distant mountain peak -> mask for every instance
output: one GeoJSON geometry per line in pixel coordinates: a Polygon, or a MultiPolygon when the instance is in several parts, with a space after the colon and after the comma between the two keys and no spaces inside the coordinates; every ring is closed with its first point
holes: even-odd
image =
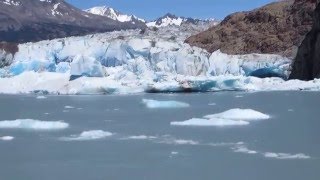
{"type": "Polygon", "coordinates": [[[133,22],[131,23],[140,22],[144,22],[146,21],[133,15],[128,15],[114,9],[110,7],[106,6],[96,6],[98,7],[93,7],[89,9],[85,10],[86,12],[97,15],[104,16],[108,17],[114,20],[122,22],[133,22]]]}
{"type": "Polygon", "coordinates": [[[168,13],[163,16],[153,21],[148,22],[147,25],[149,27],[158,27],[175,26],[180,26],[184,24],[192,24],[196,25],[200,23],[205,23],[214,22],[218,22],[214,19],[210,19],[204,20],[192,18],[188,18],[181,16],[177,16],[171,13],[168,13]]]}

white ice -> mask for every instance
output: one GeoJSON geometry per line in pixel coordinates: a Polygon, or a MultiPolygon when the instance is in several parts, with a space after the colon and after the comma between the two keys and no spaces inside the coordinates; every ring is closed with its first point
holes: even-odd
{"type": "Polygon", "coordinates": [[[141,140],[155,139],[158,137],[152,136],[143,135],[139,135],[137,136],[130,136],[127,138],[126,139],[141,140]]]}
{"type": "Polygon", "coordinates": [[[66,141],[86,141],[102,139],[106,138],[113,135],[111,132],[108,132],[100,130],[92,130],[88,131],[85,131],[78,135],[73,135],[69,137],[64,137],[60,138],[61,140],[66,141]]]}
{"type": "Polygon", "coordinates": [[[258,120],[269,119],[270,117],[270,116],[254,110],[250,109],[242,109],[236,108],[238,109],[231,109],[221,113],[211,115],[207,115],[204,117],[209,119],[214,118],[227,119],[236,120],[242,120],[247,121],[258,120]]]}
{"type": "Polygon", "coordinates": [[[46,99],[48,97],[42,96],[37,96],[36,99],[46,99]]]}
{"type": "Polygon", "coordinates": [[[29,119],[18,119],[16,120],[8,120],[0,121],[0,128],[5,129],[3,128],[10,129],[18,129],[37,130],[44,130],[48,131],[53,130],[59,130],[64,129],[69,127],[69,124],[61,121],[45,121],[29,119]]]}
{"type": "Polygon", "coordinates": [[[265,155],[264,156],[267,158],[281,159],[285,159],[283,160],[288,159],[288,160],[291,159],[310,159],[311,157],[302,153],[296,154],[281,153],[267,152],[263,154],[265,155]]]}
{"type": "Polygon", "coordinates": [[[74,107],[72,106],[71,106],[68,105],[63,108],[67,109],[74,109],[74,107]]]}
{"type": "Polygon", "coordinates": [[[148,99],[143,99],[142,102],[143,103],[145,104],[147,108],[155,109],[156,108],[186,108],[190,106],[188,103],[176,101],[163,101],[148,99]]]}
{"type": "Polygon", "coordinates": [[[101,94],[112,93],[123,94],[149,91],[180,92],[186,90],[206,92],[211,91],[233,90],[250,91],[287,90],[320,90],[320,80],[306,82],[293,80],[289,82],[279,78],[269,78],[261,79],[247,76],[260,69],[279,73],[279,76],[287,77],[290,69],[291,60],[277,55],[265,54],[228,55],[218,51],[210,53],[204,50],[184,43],[185,38],[197,32],[191,29],[185,30],[174,27],[162,28],[155,32],[149,30],[142,36],[138,30],[133,30],[105,33],[78,37],[74,37],[30,43],[20,44],[18,52],[11,59],[12,65],[0,69],[0,93],[12,94],[31,93],[42,91],[51,94],[101,94]],[[83,77],[70,81],[70,76],[83,77]]]}
{"type": "Polygon", "coordinates": [[[174,126],[216,126],[220,127],[229,126],[238,126],[249,125],[251,120],[252,121],[257,120],[268,119],[271,117],[270,116],[254,110],[250,109],[230,109],[230,110],[220,113],[209,115],[207,115],[202,118],[193,118],[189,120],[176,122],[171,122],[170,124],[174,126]]]}
{"type": "Polygon", "coordinates": [[[248,125],[249,123],[250,122],[239,120],[221,119],[215,118],[207,119],[197,118],[193,118],[191,119],[186,121],[178,122],[171,122],[170,124],[174,126],[221,126],[219,127],[226,126],[237,126],[248,125]]]}
{"type": "Polygon", "coordinates": [[[14,139],[14,137],[10,136],[2,136],[4,137],[0,137],[0,140],[5,141],[10,141],[14,139]]]}
{"type": "Polygon", "coordinates": [[[238,153],[253,154],[258,154],[258,152],[254,150],[250,150],[246,145],[242,144],[236,144],[238,145],[234,145],[236,146],[231,148],[234,152],[238,153]]]}

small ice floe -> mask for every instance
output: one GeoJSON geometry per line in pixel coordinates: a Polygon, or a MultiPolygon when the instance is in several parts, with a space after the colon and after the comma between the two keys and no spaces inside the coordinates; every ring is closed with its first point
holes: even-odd
{"type": "Polygon", "coordinates": [[[207,105],[212,106],[216,106],[218,104],[214,103],[210,103],[207,105]]]}
{"type": "Polygon", "coordinates": [[[66,106],[63,108],[68,109],[74,109],[76,107],[70,106],[66,106]]]}
{"type": "Polygon", "coordinates": [[[232,120],[226,119],[222,119],[214,118],[210,119],[194,118],[189,120],[180,122],[171,122],[171,125],[176,126],[234,126],[247,125],[250,123],[246,121],[232,120]]]}
{"type": "Polygon", "coordinates": [[[240,95],[236,95],[235,98],[242,98],[244,96],[240,95]]]}
{"type": "Polygon", "coordinates": [[[143,99],[142,102],[147,106],[145,107],[153,109],[156,108],[186,108],[191,106],[188,103],[176,101],[161,101],[149,99],[143,99]]]}
{"type": "Polygon", "coordinates": [[[37,96],[36,99],[47,99],[47,97],[43,96],[37,96]]]}
{"type": "Polygon", "coordinates": [[[231,148],[234,152],[238,153],[253,154],[257,154],[258,152],[254,150],[250,150],[248,147],[243,144],[236,144],[238,145],[234,145],[236,146],[231,148]]]}
{"type": "Polygon", "coordinates": [[[241,120],[250,121],[254,120],[258,120],[269,119],[270,117],[270,116],[254,110],[250,109],[242,109],[236,108],[238,109],[231,109],[227,111],[221,113],[210,115],[205,116],[205,118],[219,118],[224,119],[241,120]]]}
{"type": "Polygon", "coordinates": [[[267,115],[257,111],[250,109],[232,109],[221,113],[209,115],[207,115],[202,118],[193,118],[189,120],[185,121],[177,122],[171,122],[170,124],[174,126],[219,126],[217,127],[226,126],[238,126],[249,125],[251,120],[252,121],[266,119],[270,118],[271,117],[267,115]]]}
{"type": "Polygon", "coordinates": [[[178,155],[179,153],[180,152],[173,151],[172,150],[171,155],[178,155]]]}
{"type": "Polygon", "coordinates": [[[177,139],[170,137],[162,137],[164,138],[157,142],[160,143],[165,144],[180,145],[197,145],[201,144],[197,141],[184,139],[177,139]]]}
{"type": "Polygon", "coordinates": [[[30,119],[18,119],[16,120],[8,120],[0,121],[0,128],[5,129],[3,128],[10,129],[18,129],[37,130],[44,130],[48,131],[53,130],[59,130],[64,129],[69,127],[69,124],[61,121],[45,121],[30,119]]]}
{"type": "Polygon", "coordinates": [[[68,113],[70,111],[68,110],[63,110],[62,112],[64,113],[68,113]]]}
{"type": "Polygon", "coordinates": [[[158,137],[152,136],[140,135],[138,136],[130,136],[127,138],[125,139],[139,140],[146,140],[155,139],[158,137]]]}
{"type": "Polygon", "coordinates": [[[89,131],[85,131],[78,135],[72,135],[69,137],[64,137],[60,138],[61,140],[66,141],[87,141],[94,140],[103,139],[105,138],[114,135],[110,132],[108,132],[100,130],[91,130],[89,131]]]}
{"type": "Polygon", "coordinates": [[[294,112],[294,110],[292,109],[288,109],[288,112],[294,112]]]}
{"type": "Polygon", "coordinates": [[[269,158],[280,159],[284,160],[297,159],[310,159],[311,157],[302,153],[296,154],[281,153],[267,152],[265,154],[264,152],[264,157],[269,158]]]}
{"type": "Polygon", "coordinates": [[[4,137],[0,137],[0,140],[5,141],[11,141],[15,138],[11,136],[2,136],[4,137]]]}

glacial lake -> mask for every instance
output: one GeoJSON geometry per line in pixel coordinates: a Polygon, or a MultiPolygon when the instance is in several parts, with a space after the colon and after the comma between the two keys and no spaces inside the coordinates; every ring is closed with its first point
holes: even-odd
{"type": "Polygon", "coordinates": [[[9,128],[4,125],[0,130],[0,137],[13,136],[12,140],[0,140],[0,180],[7,180],[147,180],[279,180],[320,180],[320,92],[218,92],[216,93],[115,95],[93,96],[54,96],[38,97],[34,95],[0,95],[0,121],[23,119],[60,122],[67,123],[68,127],[61,125],[59,129],[50,129],[50,125],[43,126],[36,123],[30,128],[27,123],[22,125],[17,122],[9,128]],[[179,126],[169,125],[175,121],[184,121],[226,111],[234,108],[251,109],[270,115],[271,119],[253,121],[249,125],[209,127],[179,126]],[[163,100],[170,100],[188,103],[190,107],[178,108],[148,108],[142,103],[142,99],[163,100]],[[82,137],[78,135],[84,132],[91,132],[97,129],[96,134],[82,137]],[[36,129],[40,127],[47,129],[36,129]]]}

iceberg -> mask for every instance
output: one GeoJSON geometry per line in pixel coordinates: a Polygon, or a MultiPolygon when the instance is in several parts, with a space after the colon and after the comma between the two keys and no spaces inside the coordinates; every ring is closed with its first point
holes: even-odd
{"type": "Polygon", "coordinates": [[[174,126],[219,126],[238,126],[247,125],[250,123],[246,121],[231,120],[227,119],[216,119],[218,118],[208,119],[194,118],[189,120],[180,122],[171,122],[170,124],[174,126]]]}
{"type": "Polygon", "coordinates": [[[14,137],[10,136],[2,136],[4,137],[0,137],[0,140],[5,141],[10,141],[14,139],[14,137]]]}
{"type": "Polygon", "coordinates": [[[58,130],[65,129],[69,127],[69,124],[61,121],[44,121],[29,119],[18,119],[16,120],[8,120],[0,121],[0,129],[17,129],[36,130],[47,131],[54,130],[58,130]]]}
{"type": "Polygon", "coordinates": [[[270,116],[254,110],[250,109],[231,109],[224,112],[216,114],[203,116],[208,119],[217,118],[226,119],[239,120],[250,121],[254,120],[258,120],[269,119],[270,117],[270,116]]]}
{"type": "Polygon", "coordinates": [[[154,136],[140,135],[138,136],[130,136],[127,138],[125,139],[139,140],[145,140],[154,139],[158,138],[154,136]]]}
{"type": "Polygon", "coordinates": [[[85,131],[78,135],[73,135],[69,137],[64,137],[60,138],[60,140],[67,141],[87,141],[94,140],[103,139],[105,138],[114,135],[110,132],[108,132],[100,130],[91,130],[89,131],[85,131]]]}
{"type": "Polygon", "coordinates": [[[310,159],[311,157],[302,153],[296,154],[280,153],[267,152],[263,155],[267,158],[280,159],[284,160],[297,159],[310,159]]]}
{"type": "Polygon", "coordinates": [[[270,118],[271,117],[267,115],[257,111],[250,109],[230,109],[230,110],[220,113],[209,115],[207,115],[202,118],[193,118],[189,120],[185,121],[177,122],[171,122],[170,125],[175,126],[215,126],[219,127],[230,126],[238,126],[249,125],[251,120],[252,121],[266,119],[270,118]]]}
{"type": "Polygon", "coordinates": [[[37,96],[36,99],[47,99],[47,97],[43,96],[37,96]]]}
{"type": "Polygon", "coordinates": [[[145,104],[147,108],[153,109],[158,108],[186,108],[190,106],[189,104],[183,102],[175,101],[161,101],[149,99],[144,99],[142,100],[143,104],[145,104]]]}

